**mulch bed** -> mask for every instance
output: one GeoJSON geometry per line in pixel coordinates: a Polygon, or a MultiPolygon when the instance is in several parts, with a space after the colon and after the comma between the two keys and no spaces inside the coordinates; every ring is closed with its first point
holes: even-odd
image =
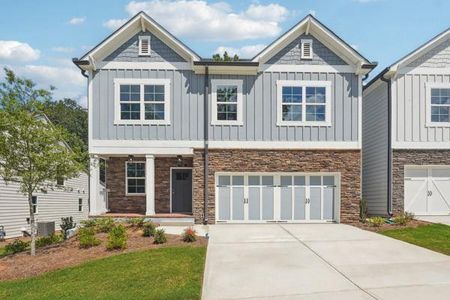
{"type": "Polygon", "coordinates": [[[428,225],[432,223],[424,221],[414,219],[407,224],[405,225],[389,224],[385,223],[379,227],[376,227],[372,226],[368,223],[362,223],[362,222],[351,224],[352,225],[362,229],[370,231],[377,232],[388,230],[397,229],[411,228],[415,228],[422,225],[428,225]]]}
{"type": "Polygon", "coordinates": [[[29,251],[4,257],[0,259],[0,281],[16,279],[36,276],[46,272],[65,268],[78,265],[89,260],[116,255],[129,252],[165,247],[182,246],[188,246],[199,247],[206,246],[207,240],[202,237],[197,237],[197,241],[190,243],[183,242],[181,236],[166,234],[167,239],[167,243],[159,245],[153,243],[153,237],[142,237],[142,230],[128,228],[128,246],[126,250],[110,251],[106,250],[107,238],[107,234],[100,233],[96,236],[103,242],[98,246],[87,249],[80,249],[77,238],[75,237],[58,245],[37,249],[36,256],[32,257],[29,253],[29,251]]]}

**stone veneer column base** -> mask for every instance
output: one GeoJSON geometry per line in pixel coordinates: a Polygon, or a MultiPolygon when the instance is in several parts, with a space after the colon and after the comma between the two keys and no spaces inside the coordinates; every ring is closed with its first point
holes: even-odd
{"type": "Polygon", "coordinates": [[[420,150],[416,149],[400,150],[393,149],[392,170],[392,205],[394,214],[398,214],[404,212],[404,165],[450,165],[450,150],[420,150]]]}
{"type": "MultiPolygon", "coordinates": [[[[361,150],[252,150],[230,149],[209,149],[209,170],[208,187],[209,191],[208,212],[209,223],[215,223],[215,172],[341,172],[341,203],[340,222],[345,223],[359,222],[359,206],[361,194],[361,150]]],[[[194,151],[193,166],[193,191],[194,197],[193,212],[197,224],[203,222],[204,214],[204,200],[203,163],[204,159],[203,150],[199,149],[194,151]]]]}

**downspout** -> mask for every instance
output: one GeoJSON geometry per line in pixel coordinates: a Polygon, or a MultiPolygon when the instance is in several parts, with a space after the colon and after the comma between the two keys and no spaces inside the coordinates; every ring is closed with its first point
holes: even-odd
{"type": "Polygon", "coordinates": [[[387,186],[387,214],[392,217],[392,159],[392,115],[391,92],[391,79],[386,79],[381,75],[380,79],[387,84],[387,91],[388,113],[388,163],[387,186]]]}
{"type": "Polygon", "coordinates": [[[208,146],[209,146],[208,142],[209,138],[209,105],[208,101],[209,95],[209,67],[207,64],[205,67],[205,73],[204,96],[204,220],[204,224],[208,224],[208,198],[209,200],[208,183],[209,171],[208,167],[209,159],[208,146]]]}

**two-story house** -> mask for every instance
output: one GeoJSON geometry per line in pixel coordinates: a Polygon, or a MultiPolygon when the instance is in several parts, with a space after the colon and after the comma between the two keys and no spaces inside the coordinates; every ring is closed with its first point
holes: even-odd
{"type": "Polygon", "coordinates": [[[421,215],[450,215],[450,29],[448,29],[385,69],[364,87],[363,99],[363,198],[367,201],[369,213],[373,215],[389,215],[406,211],[421,215]]]}
{"type": "Polygon", "coordinates": [[[310,14],[252,59],[229,62],[217,62],[202,58],[142,11],[78,60],[73,61],[88,78],[89,132],[89,150],[94,166],[90,181],[91,215],[100,215],[105,213],[128,214],[135,213],[152,217],[189,216],[199,222],[350,222],[358,220],[361,191],[362,80],[375,66],[310,14]]]}

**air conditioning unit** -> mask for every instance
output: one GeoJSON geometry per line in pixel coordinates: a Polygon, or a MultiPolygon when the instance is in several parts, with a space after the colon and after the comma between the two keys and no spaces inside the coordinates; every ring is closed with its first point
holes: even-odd
{"type": "Polygon", "coordinates": [[[38,236],[48,236],[54,233],[55,233],[55,222],[53,221],[51,222],[38,222],[37,225],[37,232],[38,236]]]}

